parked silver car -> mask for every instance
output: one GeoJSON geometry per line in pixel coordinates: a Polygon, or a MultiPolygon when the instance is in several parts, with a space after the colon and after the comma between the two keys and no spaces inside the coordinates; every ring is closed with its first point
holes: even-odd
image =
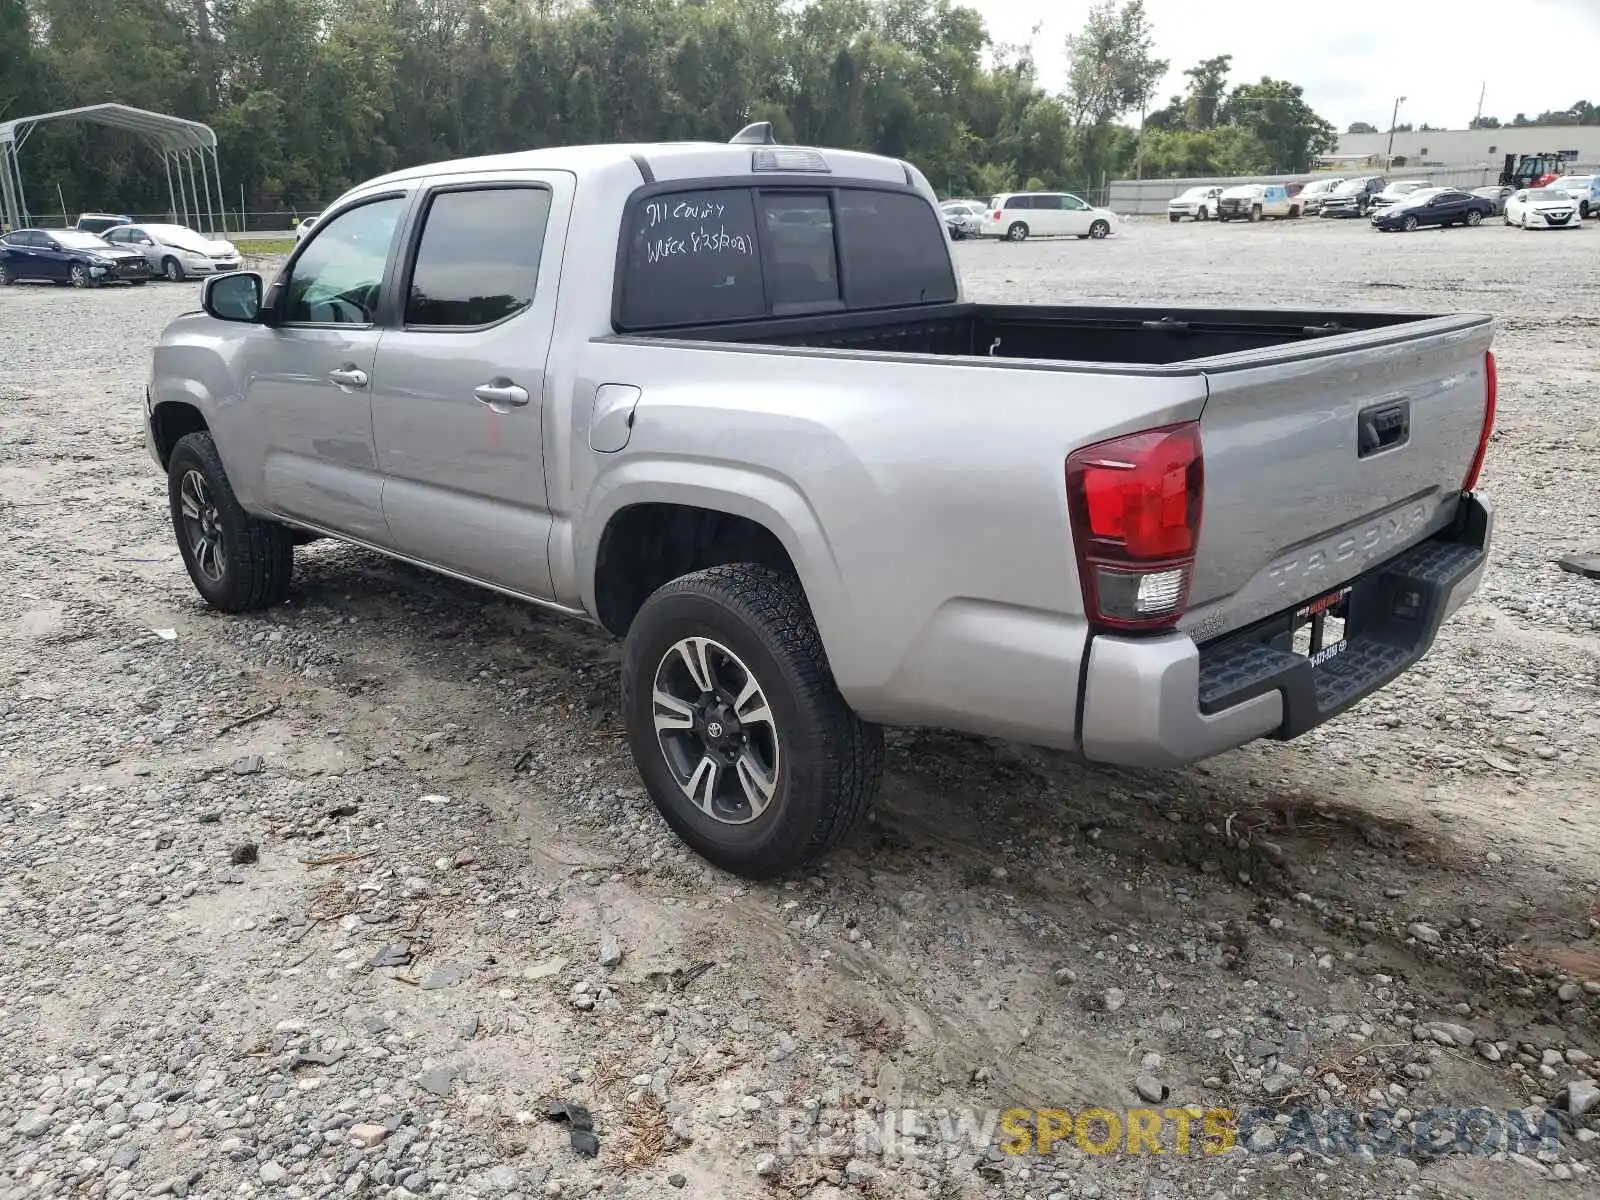
{"type": "Polygon", "coordinates": [[[242,265],[241,253],[230,241],[210,239],[184,226],[168,224],[126,224],[107,230],[102,236],[114,245],[142,252],[152,267],[171,281],[180,281],[190,276],[209,275],[239,270],[242,265]]]}

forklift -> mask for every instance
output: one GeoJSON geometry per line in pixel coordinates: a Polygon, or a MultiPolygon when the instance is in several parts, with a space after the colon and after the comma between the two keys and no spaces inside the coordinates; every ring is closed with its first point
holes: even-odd
{"type": "Polygon", "coordinates": [[[1520,156],[1507,153],[1504,158],[1504,168],[1499,178],[1500,186],[1519,189],[1543,187],[1564,174],[1565,164],[1575,161],[1577,157],[1576,151],[1564,151],[1557,153],[1544,153],[1520,156]]]}

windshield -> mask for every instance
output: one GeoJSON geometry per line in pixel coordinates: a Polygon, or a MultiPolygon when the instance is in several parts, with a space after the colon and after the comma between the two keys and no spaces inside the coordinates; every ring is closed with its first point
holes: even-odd
{"type": "Polygon", "coordinates": [[[1591,177],[1564,177],[1555,181],[1551,186],[1556,189],[1567,190],[1589,190],[1591,186],[1591,177]]]}
{"type": "Polygon", "coordinates": [[[1424,182],[1402,182],[1389,185],[1385,190],[1392,195],[1407,195],[1425,187],[1424,182]]]}
{"type": "Polygon", "coordinates": [[[182,226],[159,224],[144,226],[145,231],[158,241],[181,248],[204,250],[208,241],[195,231],[182,226]]]}
{"type": "Polygon", "coordinates": [[[1563,192],[1547,188],[1531,190],[1527,193],[1527,200],[1532,201],[1565,201],[1570,198],[1563,192]]]}
{"type": "Polygon", "coordinates": [[[1357,179],[1347,181],[1339,186],[1335,191],[1334,195],[1355,195],[1365,190],[1367,183],[1366,179],[1357,179]]]}
{"type": "Polygon", "coordinates": [[[73,230],[54,230],[46,233],[59,244],[67,247],[85,249],[110,249],[110,244],[95,234],[73,230]]]}

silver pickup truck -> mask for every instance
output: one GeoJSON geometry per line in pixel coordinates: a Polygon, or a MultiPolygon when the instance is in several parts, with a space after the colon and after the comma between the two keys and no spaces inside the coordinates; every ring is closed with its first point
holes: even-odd
{"type": "Polygon", "coordinates": [[[149,450],[168,478],[172,520],[190,577],[207,603],[229,612],[275,605],[287,597],[296,545],[327,535],[599,625],[625,640],[622,707],[638,770],[668,824],[710,861],[754,879],[784,872],[832,847],[857,821],[880,780],[883,724],[940,726],[1060,748],[1094,761],[1152,767],[1188,763],[1262,737],[1289,739],[1336,714],[1413,665],[1481,578],[1493,516],[1474,490],[1493,422],[1496,384],[1488,316],[984,304],[965,299],[933,191],[915,168],[889,157],[773,145],[757,130],[730,142],[551,149],[418,167],[364,183],[333,204],[271,283],[246,272],[206,280],[202,311],[174,320],[156,347],[147,401],[149,450]]]}

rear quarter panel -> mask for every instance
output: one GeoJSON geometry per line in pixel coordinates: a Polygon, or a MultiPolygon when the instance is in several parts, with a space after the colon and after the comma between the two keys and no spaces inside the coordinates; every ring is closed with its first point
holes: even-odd
{"type": "Polygon", "coordinates": [[[573,421],[573,504],[551,555],[557,581],[578,594],[560,597],[594,611],[594,555],[607,521],[628,504],[668,501],[733,512],[764,523],[780,538],[798,568],[843,694],[868,719],[901,723],[947,723],[1064,746],[1073,744],[1078,670],[1087,633],[1066,511],[1064,459],[1076,447],[1124,432],[1198,416],[1204,392],[1197,373],[1156,369],[1137,375],[939,359],[609,338],[589,345],[574,412],[583,412],[599,382],[629,382],[643,389],[629,445],[615,456],[589,451],[583,421],[573,421]]]}

